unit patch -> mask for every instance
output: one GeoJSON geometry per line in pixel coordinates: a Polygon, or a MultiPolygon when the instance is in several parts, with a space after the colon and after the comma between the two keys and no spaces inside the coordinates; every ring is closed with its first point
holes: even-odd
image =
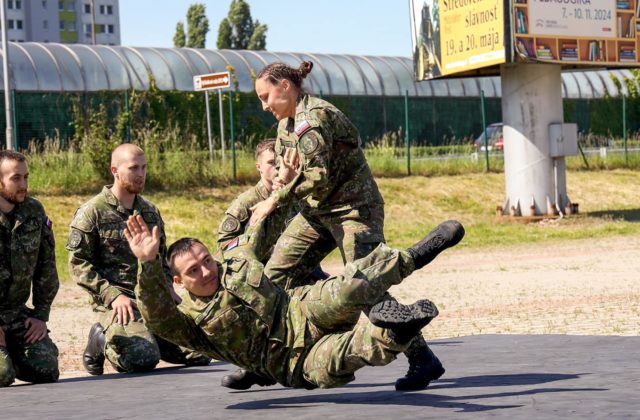
{"type": "Polygon", "coordinates": [[[74,249],[78,247],[82,240],[82,236],[80,232],[74,229],[72,229],[69,236],[68,242],[68,246],[70,249],[74,249]]]}
{"type": "Polygon", "coordinates": [[[223,232],[233,232],[237,230],[239,226],[239,221],[232,217],[229,217],[225,219],[225,220],[222,224],[221,228],[223,232]]]}
{"type": "Polygon", "coordinates": [[[319,142],[317,137],[314,133],[310,133],[300,139],[300,150],[306,155],[310,155],[318,148],[319,142]]]}

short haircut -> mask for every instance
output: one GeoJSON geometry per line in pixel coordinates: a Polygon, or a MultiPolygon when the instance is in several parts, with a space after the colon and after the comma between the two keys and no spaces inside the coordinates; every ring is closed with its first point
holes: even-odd
{"type": "Polygon", "coordinates": [[[271,151],[275,153],[275,147],[276,139],[274,138],[267,138],[258,143],[255,150],[255,157],[256,161],[260,154],[267,150],[271,151]]]}
{"type": "Polygon", "coordinates": [[[195,238],[189,237],[183,237],[174,242],[168,249],[167,254],[167,261],[170,267],[171,271],[173,275],[180,275],[175,266],[175,260],[178,256],[183,255],[190,251],[195,244],[199,244],[206,248],[206,246],[199,240],[195,238]]]}
{"type": "Polygon", "coordinates": [[[11,160],[21,162],[25,162],[26,158],[24,154],[11,150],[0,150],[0,164],[5,160],[11,160]]]}

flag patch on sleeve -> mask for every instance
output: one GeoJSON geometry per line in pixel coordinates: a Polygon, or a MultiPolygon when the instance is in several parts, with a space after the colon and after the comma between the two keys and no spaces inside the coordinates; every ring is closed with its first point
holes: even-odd
{"type": "Polygon", "coordinates": [[[240,239],[236,238],[235,239],[228,243],[225,249],[227,251],[228,251],[234,248],[238,245],[240,239]]]}
{"type": "Polygon", "coordinates": [[[300,136],[311,128],[311,125],[307,120],[303,120],[294,128],[296,135],[300,136]]]}

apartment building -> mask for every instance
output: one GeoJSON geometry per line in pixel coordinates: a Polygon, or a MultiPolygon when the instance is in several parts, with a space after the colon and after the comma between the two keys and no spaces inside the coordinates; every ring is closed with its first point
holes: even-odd
{"type": "Polygon", "coordinates": [[[119,0],[5,0],[7,25],[7,36],[10,41],[19,42],[27,41],[116,45],[120,44],[119,0]]]}

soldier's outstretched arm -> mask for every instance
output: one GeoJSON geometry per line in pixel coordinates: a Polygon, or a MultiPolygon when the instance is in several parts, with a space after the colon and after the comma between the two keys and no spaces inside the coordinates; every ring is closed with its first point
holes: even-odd
{"type": "Polygon", "coordinates": [[[212,353],[205,334],[195,323],[192,319],[180,312],[175,304],[171,295],[159,253],[160,243],[160,235],[157,227],[150,231],[141,216],[129,218],[126,229],[124,233],[133,253],[139,259],[138,283],[135,289],[138,308],[145,322],[155,334],[175,344],[205,353],[212,353]]]}

